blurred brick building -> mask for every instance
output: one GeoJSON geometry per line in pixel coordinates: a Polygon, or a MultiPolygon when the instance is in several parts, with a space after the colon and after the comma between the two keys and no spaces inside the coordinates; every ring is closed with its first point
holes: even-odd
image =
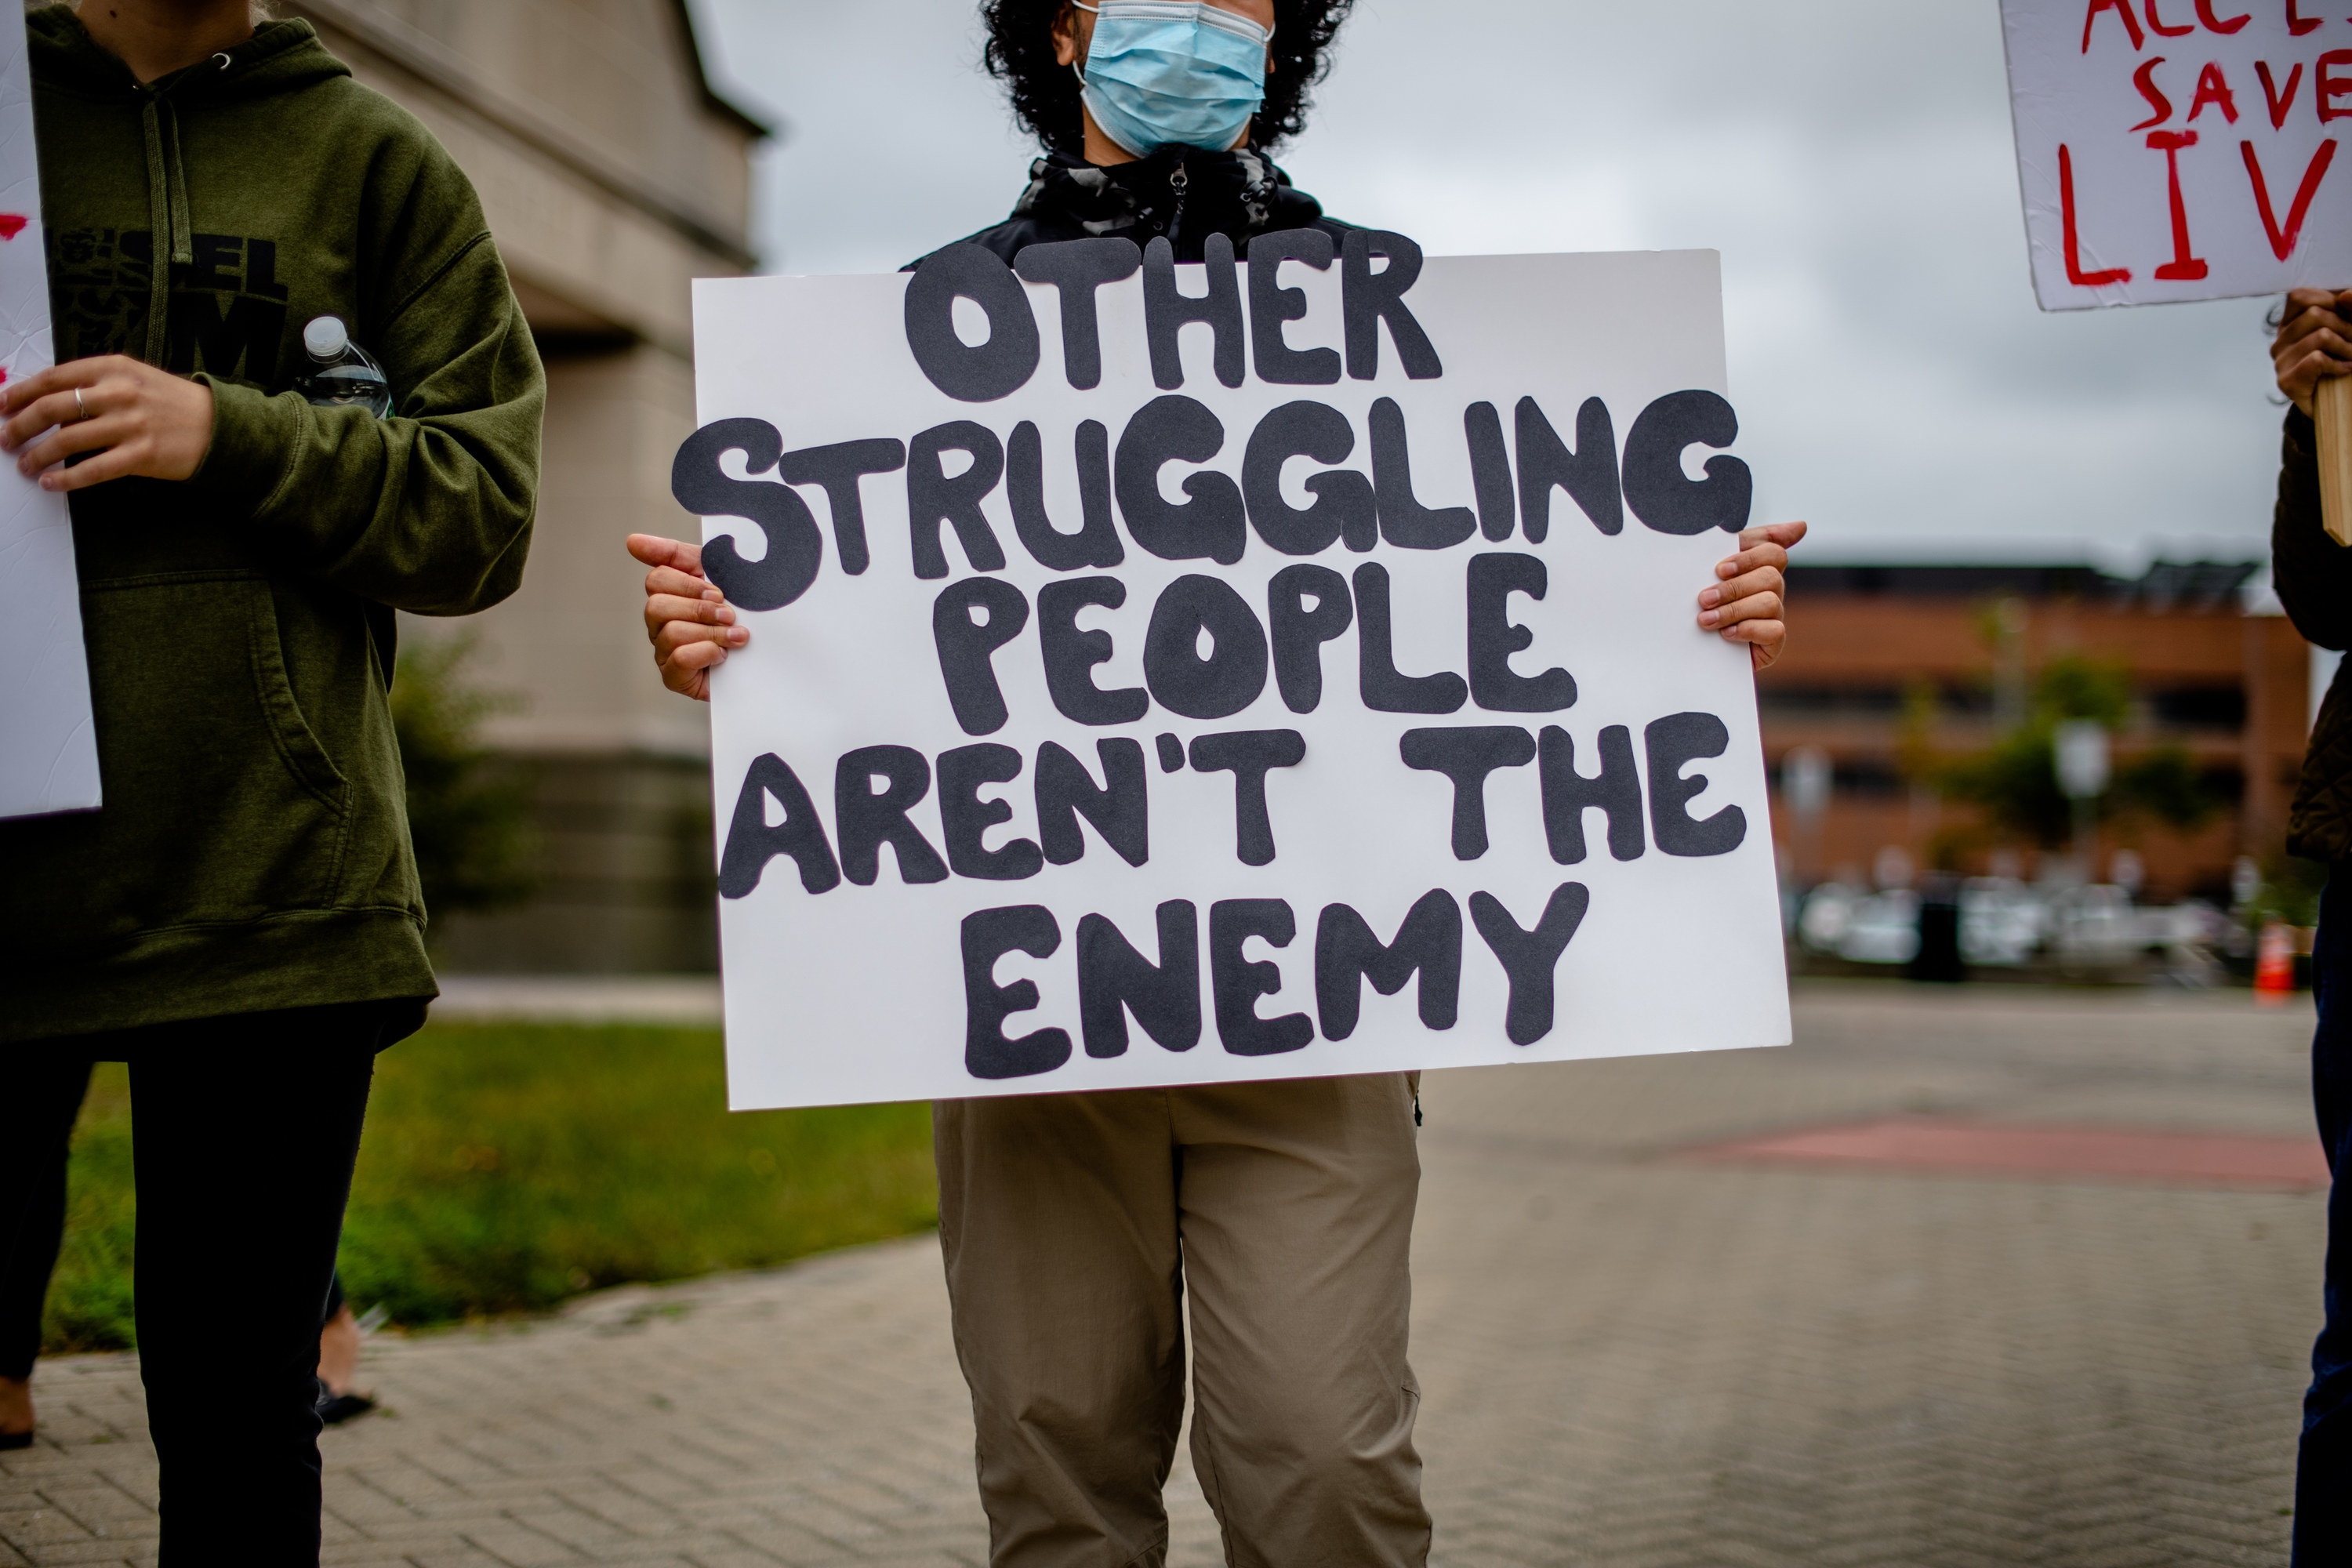
{"type": "Polygon", "coordinates": [[[2222,893],[2236,857],[2276,858],[2312,713],[2313,652],[2282,615],[2249,611],[2245,587],[2257,568],[2242,563],[2158,564],[2139,579],[2115,579],[2087,566],[1799,565],[1789,573],[1797,630],[1786,657],[1759,681],[1764,741],[1776,787],[1775,831],[1787,866],[1800,880],[1867,879],[1885,848],[1897,847],[1918,868],[1939,862],[1979,874],[2007,847],[2032,876],[2036,852],[1983,829],[1975,809],[1942,800],[1902,765],[1906,731],[1945,756],[1987,748],[2018,718],[2033,675],[2055,657],[2072,654],[2121,667],[2129,676],[2130,716],[2113,742],[2119,763],[2161,746],[2186,751],[2203,786],[2224,805],[2203,828],[2186,836],[2139,821],[2103,827],[2095,861],[2104,878],[2118,847],[2143,857],[2149,899],[2222,893]],[[1783,787],[1783,761],[1799,746],[1819,747],[1833,763],[1828,807],[1816,822],[1800,821],[1783,787]]]}

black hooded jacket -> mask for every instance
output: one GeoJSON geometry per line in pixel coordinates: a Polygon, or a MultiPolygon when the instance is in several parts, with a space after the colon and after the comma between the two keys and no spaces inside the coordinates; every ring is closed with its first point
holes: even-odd
{"type": "MultiPolygon", "coordinates": [[[[2352,550],[2338,545],[2325,531],[2321,511],[2315,426],[2308,416],[2291,408],[2284,423],[2282,468],[2273,530],[2273,588],[2301,636],[2320,647],[2341,650],[2352,647],[2352,550]]],[[[2352,689],[2347,689],[2348,659],[2326,695],[2309,742],[2306,757],[2290,813],[2287,847],[2291,854],[2333,863],[2352,860],[2352,689]]]]}
{"type": "Polygon", "coordinates": [[[1225,234],[1244,258],[1251,239],[1263,233],[1316,227],[1339,237],[1353,226],[1325,216],[1318,201],[1297,189],[1271,161],[1248,147],[1221,153],[1174,145],[1131,163],[1100,167],[1066,153],[1054,151],[1033,163],[1029,185],[1005,222],[967,237],[1010,264],[1028,246],[1093,237],[1128,237],[1141,247],[1159,237],[1169,238],[1178,262],[1200,262],[1210,234],[1225,234]]]}

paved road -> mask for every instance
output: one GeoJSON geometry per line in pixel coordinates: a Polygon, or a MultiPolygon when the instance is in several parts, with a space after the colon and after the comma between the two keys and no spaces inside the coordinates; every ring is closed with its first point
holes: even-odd
{"type": "MultiPolygon", "coordinates": [[[[2323,1201],[2315,1194],[1682,1162],[1689,1145],[1911,1111],[1989,1120],[2306,1136],[2304,1010],[2258,1016],[2242,999],[1979,991],[1941,994],[1866,985],[1803,991],[1795,1049],[1433,1075],[1424,1089],[1426,1184],[1416,1255],[1415,1361],[1426,1391],[1421,1433],[1442,1563],[1683,1568],[2283,1563],[2301,1363],[2315,1322],[2323,1201]]],[[[595,1563],[703,1568],[868,1563],[939,1568],[983,1562],[985,1531],[971,1494],[969,1418],[951,1356],[934,1245],[919,1239],[670,1289],[611,1292],[530,1327],[373,1342],[368,1372],[391,1410],[327,1436],[330,1563],[463,1568],[595,1563]]],[[[0,1565],[152,1562],[152,1472],[130,1359],[87,1356],[44,1365],[45,1444],[0,1460],[0,1565]]],[[[1178,1564],[1217,1563],[1215,1534],[1188,1471],[1171,1482],[1178,1564]]]]}

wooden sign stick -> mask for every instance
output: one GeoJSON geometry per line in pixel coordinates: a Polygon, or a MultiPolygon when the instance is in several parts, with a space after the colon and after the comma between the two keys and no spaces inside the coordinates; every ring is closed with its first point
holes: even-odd
{"type": "Polygon", "coordinates": [[[2326,531],[2340,545],[2352,546],[2352,376],[2333,376],[2322,379],[2315,388],[2314,405],[2323,519],[2326,531]]]}

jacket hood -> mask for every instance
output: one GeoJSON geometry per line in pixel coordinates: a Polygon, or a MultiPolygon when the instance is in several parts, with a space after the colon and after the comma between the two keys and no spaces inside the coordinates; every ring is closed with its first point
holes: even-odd
{"type": "Polygon", "coordinates": [[[41,84],[98,97],[136,93],[142,98],[168,97],[181,106],[247,100],[291,90],[352,73],[319,42],[312,24],[302,20],[272,21],[258,26],[253,37],[220,54],[146,85],[139,83],[122,60],[95,42],[71,7],[55,4],[27,15],[26,21],[33,74],[41,84]]]}

